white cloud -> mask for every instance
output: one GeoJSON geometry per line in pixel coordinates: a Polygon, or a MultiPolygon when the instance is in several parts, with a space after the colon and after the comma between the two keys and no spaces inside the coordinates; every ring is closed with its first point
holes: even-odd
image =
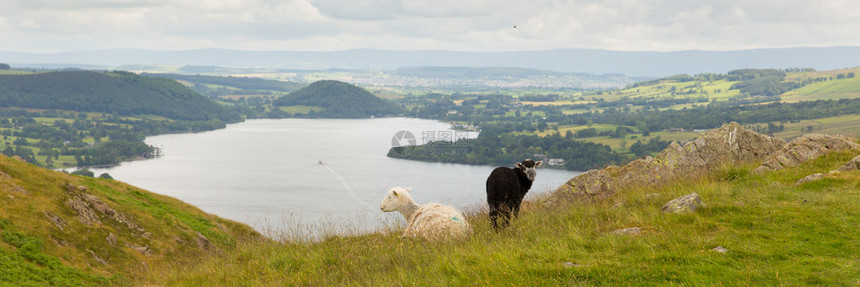
{"type": "Polygon", "coordinates": [[[793,0],[737,0],[715,1],[693,0],[632,1],[618,0],[496,0],[285,0],[0,0],[0,50],[24,50],[47,51],[117,48],[182,49],[206,48],[328,50],[357,48],[467,50],[506,50],[576,48],[591,48],[621,50],[679,50],[690,49],[723,50],[764,47],[860,45],[860,2],[845,0],[823,1],[793,0]]]}

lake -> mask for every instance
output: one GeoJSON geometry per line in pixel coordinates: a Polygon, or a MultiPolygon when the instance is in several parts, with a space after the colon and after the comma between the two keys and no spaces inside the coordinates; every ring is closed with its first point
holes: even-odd
{"type": "MultiPolygon", "coordinates": [[[[422,162],[388,158],[386,154],[404,130],[410,132],[419,145],[426,138],[473,138],[478,134],[451,130],[450,125],[439,121],[406,118],[352,119],[298,119],[254,120],[228,125],[226,129],[192,134],[172,134],[148,137],[145,142],[161,149],[163,156],[156,159],[127,162],[115,167],[92,169],[98,175],[106,172],[116,179],[158,193],[177,198],[218,216],[245,223],[270,236],[338,231],[370,231],[386,225],[404,222],[400,213],[382,213],[378,204],[389,188],[396,186],[413,187],[412,195],[419,204],[437,202],[469,210],[486,209],[485,180],[494,167],[422,162]]],[[[551,191],[579,173],[570,171],[541,168],[529,195],[551,191]]]]}

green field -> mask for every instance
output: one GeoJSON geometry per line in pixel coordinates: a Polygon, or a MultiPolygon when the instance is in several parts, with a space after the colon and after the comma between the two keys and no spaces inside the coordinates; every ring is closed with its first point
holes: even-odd
{"type": "Polygon", "coordinates": [[[610,91],[599,97],[609,101],[621,100],[625,98],[677,99],[698,98],[706,97],[710,101],[715,99],[718,101],[724,101],[739,94],[739,90],[730,90],[731,85],[735,83],[727,80],[719,80],[715,81],[692,81],[688,82],[662,81],[656,84],[629,88],[616,91],[610,91]]]}
{"type": "MultiPolygon", "coordinates": [[[[680,82],[671,77],[657,80],[653,83],[634,87],[630,87],[618,90],[609,90],[585,95],[597,99],[602,99],[606,101],[622,101],[626,99],[694,99],[707,98],[708,102],[715,100],[719,102],[724,101],[740,96],[740,90],[730,88],[739,81],[730,81],[726,79],[714,80],[708,80],[698,79],[690,81],[680,82]]],[[[821,100],[831,100],[847,98],[860,98],[860,77],[846,77],[840,78],[840,75],[845,76],[849,73],[860,74],[860,68],[813,72],[788,72],[784,81],[789,82],[820,78],[826,80],[808,84],[804,87],[786,92],[779,97],[781,102],[791,102],[821,100]]],[[[671,109],[681,109],[695,104],[684,104],[671,107],[671,109]]],[[[581,113],[583,110],[566,110],[565,114],[581,113]]],[[[553,103],[559,105],[571,102],[559,100],[553,103]]]]}
{"type": "Polygon", "coordinates": [[[17,70],[14,69],[10,70],[0,70],[0,75],[11,75],[30,74],[34,74],[34,72],[27,71],[21,70],[17,70]]]}
{"type": "MultiPolygon", "coordinates": [[[[544,117],[546,116],[546,113],[543,111],[530,111],[522,112],[521,110],[521,116],[526,116],[530,113],[535,116],[544,117]]],[[[505,116],[513,117],[516,115],[516,111],[509,111],[505,113],[505,116]]]]}
{"type": "Polygon", "coordinates": [[[856,98],[860,97],[860,77],[850,78],[814,83],[792,91],[785,93],[781,97],[784,102],[810,101],[817,100],[835,100],[847,98],[856,98]]]}
{"type": "MultiPolygon", "coordinates": [[[[589,128],[594,128],[598,132],[609,131],[613,131],[618,127],[614,125],[604,124],[594,124],[592,125],[585,126],[567,125],[563,125],[558,127],[558,132],[563,136],[569,131],[576,133],[577,131],[589,128]]],[[[556,132],[555,130],[548,130],[543,132],[539,132],[538,135],[542,136],[546,136],[552,134],[556,132]]]]}
{"type": "Polygon", "coordinates": [[[279,107],[280,110],[293,114],[307,114],[311,111],[319,112],[320,111],[324,110],[324,108],[312,106],[296,105],[292,105],[294,106],[285,106],[279,107]]]}
{"type": "Polygon", "coordinates": [[[782,138],[793,138],[808,132],[808,128],[813,127],[812,132],[819,133],[844,135],[854,137],[860,137],[860,115],[849,115],[847,116],[842,116],[825,118],[810,120],[803,120],[796,123],[786,123],[783,131],[775,134],[775,136],[782,138]]]}

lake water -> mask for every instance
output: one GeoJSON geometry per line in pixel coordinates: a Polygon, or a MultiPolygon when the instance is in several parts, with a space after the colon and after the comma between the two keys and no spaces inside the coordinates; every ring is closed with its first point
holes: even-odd
{"type": "MultiPolygon", "coordinates": [[[[398,213],[382,213],[378,204],[389,188],[396,186],[413,187],[412,195],[418,203],[438,202],[469,210],[485,208],[485,181],[493,167],[421,162],[388,158],[387,153],[397,132],[403,130],[411,131],[420,145],[425,137],[475,137],[476,133],[464,134],[450,130],[449,124],[436,121],[405,118],[382,118],[357,120],[315,119],[249,120],[242,123],[228,125],[226,129],[194,134],[176,134],[147,137],[146,143],[161,148],[163,156],[156,159],[129,162],[110,168],[93,170],[97,175],[107,172],[116,179],[158,193],[177,198],[218,216],[245,223],[269,235],[304,233],[312,234],[335,230],[367,231],[404,220],[398,213]]],[[[529,196],[552,190],[579,173],[569,171],[541,168],[529,196]]]]}

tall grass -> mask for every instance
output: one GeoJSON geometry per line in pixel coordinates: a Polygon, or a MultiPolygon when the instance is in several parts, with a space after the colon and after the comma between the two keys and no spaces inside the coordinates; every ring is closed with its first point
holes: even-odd
{"type": "Polygon", "coordinates": [[[295,285],[331,286],[379,286],[402,285],[435,286],[486,285],[496,286],[663,285],[711,286],[716,285],[844,285],[860,285],[860,172],[843,173],[820,181],[797,186],[792,183],[808,174],[834,169],[854,156],[843,153],[829,155],[800,167],[764,174],[754,174],[751,166],[725,168],[699,180],[675,182],[659,188],[643,188],[624,190],[604,199],[577,199],[563,205],[550,207],[535,203],[525,205],[520,217],[507,229],[496,232],[489,226],[486,212],[471,212],[467,216],[475,231],[472,237],[460,242],[431,243],[420,240],[400,239],[396,225],[368,234],[354,234],[348,231],[330,233],[317,241],[296,241],[288,236],[279,240],[247,241],[239,243],[237,248],[202,260],[197,264],[173,267],[164,273],[152,274],[144,283],[191,286],[272,286],[295,285]],[[668,200],[694,192],[699,193],[705,205],[693,214],[663,214],[660,207],[668,200]],[[643,232],[637,235],[612,235],[612,230],[638,226],[643,232]],[[712,251],[717,245],[726,248],[726,253],[712,251]]]}

